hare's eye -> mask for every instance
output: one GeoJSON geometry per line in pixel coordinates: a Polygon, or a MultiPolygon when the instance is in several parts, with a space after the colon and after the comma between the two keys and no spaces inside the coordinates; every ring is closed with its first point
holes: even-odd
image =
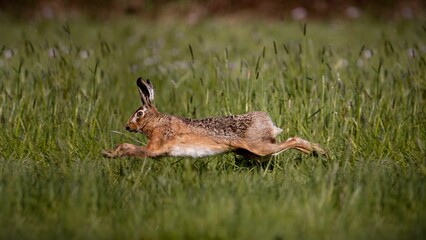
{"type": "Polygon", "coordinates": [[[139,112],[138,111],[136,115],[138,116],[136,117],[141,117],[145,114],[141,111],[140,111],[139,112]]]}

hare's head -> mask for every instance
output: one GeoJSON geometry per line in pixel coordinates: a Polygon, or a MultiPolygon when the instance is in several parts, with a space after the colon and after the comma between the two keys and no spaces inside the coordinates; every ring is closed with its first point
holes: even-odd
{"type": "Polygon", "coordinates": [[[137,85],[140,95],[142,103],[142,106],[136,110],[136,111],[129,119],[126,125],[126,130],[133,132],[143,132],[143,128],[148,124],[152,116],[158,115],[158,113],[152,102],[154,98],[154,90],[152,85],[149,80],[144,80],[141,78],[137,78],[137,85]]]}

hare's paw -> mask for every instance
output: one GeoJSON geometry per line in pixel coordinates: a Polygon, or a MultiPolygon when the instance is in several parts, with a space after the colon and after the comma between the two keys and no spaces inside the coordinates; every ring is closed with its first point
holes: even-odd
{"type": "Polygon", "coordinates": [[[102,154],[104,157],[111,158],[121,157],[124,156],[135,147],[134,145],[126,143],[122,143],[124,144],[119,144],[114,147],[114,149],[110,150],[106,150],[102,151],[102,154]]]}
{"type": "Polygon", "coordinates": [[[108,158],[125,157],[146,157],[147,155],[144,147],[142,147],[127,143],[117,145],[113,150],[106,150],[102,152],[103,156],[108,158]]]}
{"type": "Polygon", "coordinates": [[[328,154],[327,151],[322,148],[319,144],[314,143],[311,145],[313,149],[312,153],[316,156],[322,156],[328,158],[328,154]]]}
{"type": "Polygon", "coordinates": [[[103,150],[102,152],[102,156],[106,158],[113,158],[118,157],[116,152],[113,150],[103,150]]]}

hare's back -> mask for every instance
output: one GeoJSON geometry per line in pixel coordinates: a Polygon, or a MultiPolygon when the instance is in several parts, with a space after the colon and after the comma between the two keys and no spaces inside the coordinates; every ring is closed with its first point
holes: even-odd
{"type": "Polygon", "coordinates": [[[182,119],[185,123],[194,128],[195,132],[199,132],[201,134],[206,134],[217,137],[229,139],[243,139],[248,137],[273,138],[282,131],[275,126],[267,113],[261,112],[252,112],[244,114],[219,117],[215,117],[200,119],[188,119],[186,118],[182,119]]]}

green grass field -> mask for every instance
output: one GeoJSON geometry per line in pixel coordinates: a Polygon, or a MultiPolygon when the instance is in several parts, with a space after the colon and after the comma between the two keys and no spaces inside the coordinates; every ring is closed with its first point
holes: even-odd
{"type": "Polygon", "coordinates": [[[102,23],[85,20],[65,22],[38,21],[23,23],[2,19],[0,29],[0,239],[424,239],[426,235],[426,25],[414,22],[398,22],[380,23],[371,21],[315,23],[302,24],[289,22],[253,22],[213,20],[189,26],[181,22],[155,22],[132,19],[124,19],[102,23]],[[269,112],[274,122],[284,129],[280,141],[296,135],[321,144],[328,150],[330,158],[317,158],[290,151],[277,156],[266,166],[237,163],[233,154],[197,159],[176,158],[148,159],[106,159],[100,156],[102,151],[122,142],[145,144],[147,139],[139,134],[125,132],[124,126],[128,118],[141,105],[135,81],[138,76],[151,79],[156,91],[155,104],[161,112],[197,118],[260,110],[269,112]]]}

